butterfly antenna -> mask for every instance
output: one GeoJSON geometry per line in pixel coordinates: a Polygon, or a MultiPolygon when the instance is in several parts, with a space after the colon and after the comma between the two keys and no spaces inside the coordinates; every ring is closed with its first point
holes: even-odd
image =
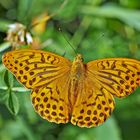
{"type": "Polygon", "coordinates": [[[64,38],[73,50],[76,55],[77,55],[77,53],[75,49],[71,43],[69,42],[67,38],[62,31],[60,27],[59,30],[64,38]]]}

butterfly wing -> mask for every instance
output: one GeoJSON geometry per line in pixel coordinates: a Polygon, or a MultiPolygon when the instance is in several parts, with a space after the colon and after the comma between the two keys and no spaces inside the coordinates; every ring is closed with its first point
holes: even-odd
{"type": "Polygon", "coordinates": [[[56,55],[52,53],[36,50],[32,50],[24,49],[22,50],[13,51],[6,53],[3,57],[3,64],[14,74],[18,81],[19,81],[26,87],[30,89],[32,89],[32,95],[31,93],[32,102],[36,112],[38,113],[44,118],[50,121],[58,123],[65,123],[69,121],[69,117],[68,96],[68,91],[69,75],[70,65],[71,65],[70,61],[60,56],[56,55]]]}
{"type": "Polygon", "coordinates": [[[100,85],[110,92],[110,94],[111,94],[120,98],[123,97],[125,97],[133,92],[140,84],[140,61],[135,60],[131,59],[123,58],[114,58],[110,59],[105,59],[94,61],[92,61],[87,64],[87,68],[88,74],[90,77],[94,77],[100,85]]]}
{"type": "Polygon", "coordinates": [[[14,74],[18,81],[19,81],[26,87],[30,89],[35,89],[33,88],[38,87],[46,84],[52,81],[61,77],[66,73],[69,71],[70,67],[71,64],[69,60],[68,60],[63,57],[56,55],[52,53],[38,50],[20,49],[22,50],[12,51],[5,54],[4,55],[2,60],[4,65],[14,74]]]}
{"type": "Polygon", "coordinates": [[[51,122],[60,123],[65,123],[69,122],[70,118],[70,111],[68,97],[68,86],[69,80],[68,75],[65,75],[60,78],[50,83],[45,86],[42,86],[38,88],[33,89],[32,94],[31,92],[32,101],[34,108],[37,113],[39,113],[39,115],[45,119],[46,119],[51,122]]]}
{"type": "Polygon", "coordinates": [[[140,62],[136,60],[120,58],[116,58],[118,59],[105,59],[94,61],[89,62],[85,67],[86,69],[85,73],[85,77],[82,81],[78,88],[79,93],[78,94],[77,100],[73,109],[71,121],[75,126],[76,124],[81,127],[88,127],[97,126],[103,123],[111,114],[113,110],[115,105],[113,95],[114,95],[121,98],[126,96],[133,92],[140,84],[140,62]]]}
{"type": "Polygon", "coordinates": [[[79,91],[78,95],[77,100],[73,108],[71,122],[72,124],[77,125],[81,127],[89,127],[97,126],[103,123],[111,114],[114,108],[114,100],[113,95],[112,95],[105,89],[99,84],[95,81],[87,77],[88,78],[85,78],[83,83],[80,84],[82,85],[77,88],[79,88],[78,92],[79,91]]]}

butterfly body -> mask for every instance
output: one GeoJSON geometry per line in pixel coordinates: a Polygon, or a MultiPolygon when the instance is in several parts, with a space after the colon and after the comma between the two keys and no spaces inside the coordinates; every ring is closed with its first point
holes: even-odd
{"type": "Polygon", "coordinates": [[[55,54],[48,52],[37,50],[33,50],[23,49],[9,52],[3,55],[3,63],[15,76],[25,87],[32,90],[31,96],[33,105],[35,110],[42,118],[46,119],[51,122],[60,123],[66,123],[70,122],[75,125],[82,127],[90,127],[97,126],[103,123],[111,114],[115,107],[114,96],[121,98],[127,96],[133,92],[140,84],[140,63],[138,60],[123,58],[114,58],[102,59],[89,62],[86,64],[84,64],[81,54],[76,56],[73,62],[65,58],[55,54]]]}
{"type": "Polygon", "coordinates": [[[82,57],[79,53],[75,58],[72,64],[71,69],[71,77],[72,77],[78,80],[79,79],[80,81],[80,78],[84,76],[85,68],[84,64],[83,63],[82,57]]]}
{"type": "Polygon", "coordinates": [[[85,64],[83,64],[83,62],[82,55],[79,54],[75,57],[70,69],[71,69],[70,72],[70,82],[69,87],[72,87],[70,88],[69,97],[71,97],[70,101],[69,99],[69,104],[70,102],[72,109],[77,99],[77,97],[79,93],[78,91],[82,88],[82,85],[85,78],[85,70],[86,72],[85,68],[86,70],[85,64]]]}

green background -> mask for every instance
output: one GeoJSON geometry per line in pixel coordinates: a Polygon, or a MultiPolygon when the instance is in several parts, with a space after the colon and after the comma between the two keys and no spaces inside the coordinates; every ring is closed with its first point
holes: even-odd
{"type": "MultiPolygon", "coordinates": [[[[71,60],[73,60],[75,53],[61,33],[58,29],[60,27],[67,39],[74,47],[77,52],[82,54],[85,61],[86,62],[96,59],[115,57],[123,57],[132,58],[140,60],[140,0],[71,0],[6,0],[0,0],[0,61],[1,61],[3,53],[11,49],[9,45],[4,40],[7,30],[7,26],[11,23],[19,22],[29,27],[33,18],[45,12],[49,14],[57,13],[54,17],[47,22],[46,30],[42,34],[38,35],[33,33],[32,34],[39,37],[43,45],[43,49],[48,50],[60,55],[64,55],[71,60]]],[[[89,128],[81,128],[68,124],[54,124],[40,118],[40,116],[35,113],[31,104],[30,92],[21,85],[16,80],[9,72],[5,70],[4,66],[0,62],[0,140],[73,140],[140,140],[140,89],[137,89],[133,94],[126,98],[122,99],[116,99],[116,107],[112,115],[105,123],[98,127],[87,129],[89,128]]]]}

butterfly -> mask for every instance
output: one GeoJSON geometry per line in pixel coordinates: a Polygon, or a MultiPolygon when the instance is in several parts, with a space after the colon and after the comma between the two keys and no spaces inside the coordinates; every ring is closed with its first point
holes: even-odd
{"type": "Polygon", "coordinates": [[[25,87],[32,90],[31,97],[33,106],[36,112],[43,118],[51,122],[60,123],[66,123],[70,122],[74,125],[78,125],[80,127],[88,127],[88,128],[99,125],[106,121],[111,114],[115,107],[114,96],[121,98],[125,97],[132,93],[140,84],[140,61],[132,59],[124,58],[114,58],[102,59],[91,61],[86,64],[84,63],[81,55],[79,54],[74,58],[73,62],[65,58],[50,52],[38,50],[22,49],[9,52],[3,55],[2,61],[5,66],[9,70],[14,74],[18,81],[22,83],[25,87]]]}

